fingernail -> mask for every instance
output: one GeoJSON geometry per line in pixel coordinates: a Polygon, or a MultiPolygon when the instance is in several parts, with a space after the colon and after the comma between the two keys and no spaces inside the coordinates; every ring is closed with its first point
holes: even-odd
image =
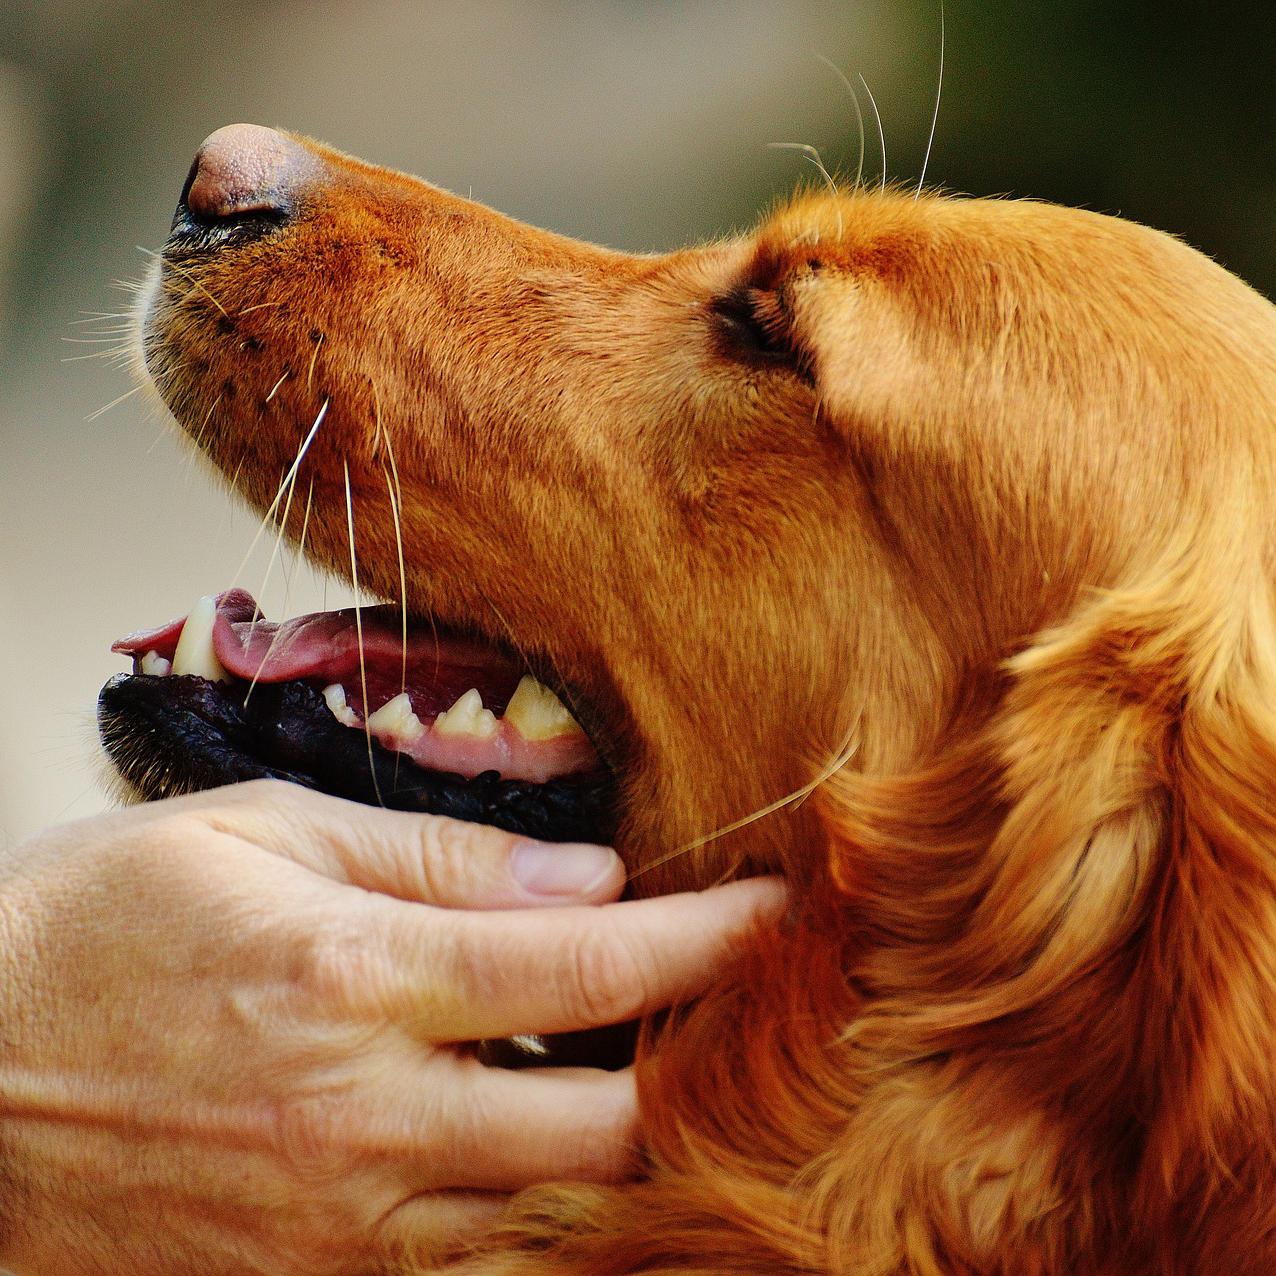
{"type": "Polygon", "coordinates": [[[511,869],[513,875],[523,888],[533,894],[556,896],[584,895],[590,892],[615,870],[618,859],[614,851],[606,847],[589,844],[549,844],[531,841],[519,841],[512,852],[511,869]]]}

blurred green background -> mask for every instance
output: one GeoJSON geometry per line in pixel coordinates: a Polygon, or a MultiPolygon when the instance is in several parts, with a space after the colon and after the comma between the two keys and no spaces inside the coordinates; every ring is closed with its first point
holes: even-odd
{"type": "MultiPolygon", "coordinates": [[[[0,730],[0,844],[50,822],[101,809],[91,709],[98,685],[121,665],[106,649],[119,633],[177,615],[233,578],[256,525],[192,465],[170,428],[135,394],[91,422],[85,419],[132,387],[127,374],[77,338],[107,336],[116,320],[76,323],[90,313],[120,314],[129,300],[111,281],[136,278],[161,242],[188,164],[201,138],[220,124],[244,119],[304,130],[373,161],[407,169],[529,221],[624,248],[657,249],[747,226],[759,210],[809,174],[798,154],[766,147],[779,140],[816,145],[830,166],[855,169],[855,113],[843,85],[817,54],[870,83],[882,111],[891,177],[916,178],[925,148],[937,73],[939,14],[936,0],[740,0],[733,2],[513,0],[159,4],[145,0],[8,0],[0,11],[0,657],[6,664],[0,730]]],[[[1270,295],[1276,295],[1276,42],[1270,5],[1098,3],[1094,0],[948,0],[948,71],[929,179],[958,192],[1031,195],[1121,214],[1177,232],[1270,295]]],[[[300,569],[277,573],[262,595],[270,613],[319,605],[326,586],[300,569]]],[[[243,581],[260,592],[264,564],[251,566],[243,581]]],[[[876,132],[870,123],[869,171],[877,166],[876,132]]]]}

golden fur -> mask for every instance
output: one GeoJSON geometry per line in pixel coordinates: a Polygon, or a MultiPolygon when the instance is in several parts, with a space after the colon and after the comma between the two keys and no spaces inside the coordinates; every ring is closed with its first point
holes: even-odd
{"type": "Polygon", "coordinates": [[[152,374],[179,419],[248,499],[264,508],[324,400],[331,404],[300,475],[315,493],[306,552],[341,571],[348,562],[343,466],[349,468],[361,579],[389,599],[400,592],[387,471],[398,468],[411,611],[515,641],[575,690],[624,785],[621,847],[642,893],[704,885],[732,872],[781,871],[795,884],[796,916],[744,952],[737,977],[682,1015],[640,1066],[648,1173],[626,1188],[552,1187],[526,1193],[467,1273],[843,1273],[852,1276],[1269,1276],[1276,1268],[1276,667],[1272,563],[1276,476],[1276,310],[1242,283],[1171,237],[1106,217],[1033,203],[858,193],[798,197],[745,238],[661,257],[631,257],[556,237],[308,142],[320,162],[303,214],[287,231],[172,271],[146,328],[152,374]],[[678,856],[670,852],[800,787],[837,752],[853,730],[855,757],[812,798],[678,856]],[[742,349],[720,300],[743,297],[766,348],[742,349]]]}

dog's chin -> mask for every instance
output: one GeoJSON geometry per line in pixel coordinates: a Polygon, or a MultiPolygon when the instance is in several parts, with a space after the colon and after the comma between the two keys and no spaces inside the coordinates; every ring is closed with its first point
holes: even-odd
{"type": "MultiPolygon", "coordinates": [[[[472,640],[441,638],[430,625],[390,640],[376,615],[354,617],[357,633],[348,629],[352,613],[321,613],[278,627],[265,622],[245,595],[224,595],[206,607],[203,626],[192,617],[121,640],[114,649],[133,658],[134,671],[114,676],[99,693],[98,722],[102,744],[129,797],[145,802],[256,779],[278,779],[356,802],[477,822],[544,841],[607,843],[615,835],[615,780],[559,698],[494,647],[489,653],[472,640]],[[456,688],[467,680],[477,684],[456,696],[456,688]]],[[[624,1066],[633,1059],[635,1027],[624,1025],[595,1032],[477,1044],[481,1059],[500,1066],[624,1066]]]]}

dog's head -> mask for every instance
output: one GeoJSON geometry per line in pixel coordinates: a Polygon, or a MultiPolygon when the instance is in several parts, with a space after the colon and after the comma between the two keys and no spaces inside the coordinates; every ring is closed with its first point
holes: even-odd
{"type": "MultiPolygon", "coordinates": [[[[353,531],[360,584],[392,601],[405,597],[409,617],[516,651],[573,705],[620,784],[621,843],[633,862],[650,862],[796,792],[849,744],[856,772],[906,768],[1002,696],[1005,659],[1072,613],[1093,588],[1121,589],[1159,569],[1169,553],[1198,558],[1220,599],[1263,548],[1253,474],[1266,466],[1276,339],[1269,307],[1223,271],[1168,237],[1112,219],[1035,204],[868,193],[800,197],[744,238],[664,256],[629,256],[549,235],[411,179],[268,130],[235,125],[202,148],[144,303],[141,343],[147,370],[178,421],[248,500],[281,516],[280,477],[295,476],[286,529],[316,561],[348,575],[353,531]]],[[[790,867],[814,844],[806,808],[756,821],[652,874],[650,883],[709,879],[735,863],[790,867]]]]}
{"type": "MultiPolygon", "coordinates": [[[[1276,644],[1271,579],[1276,462],[1276,311],[1225,271],[1170,237],[1111,218],[1031,203],[864,191],[799,197],[743,238],[663,256],[629,256],[536,231],[414,180],[272,131],[237,125],[210,137],[199,154],[140,315],[144,366],[172,413],[219,470],[314,559],[405,608],[406,651],[389,614],[256,629],[247,599],[225,599],[202,642],[237,679],[135,677],[107,688],[103,716],[117,760],[145,792],[281,771],[336,790],[368,763],[376,799],[402,797],[401,773],[355,725],[406,683],[425,723],[380,722],[381,740],[400,745],[473,682],[488,709],[527,724],[511,697],[524,669],[570,704],[593,744],[551,700],[513,782],[405,771],[433,807],[553,833],[563,809],[574,835],[605,833],[610,811],[640,892],[703,884],[736,870],[777,868],[811,887],[799,931],[754,954],[756,976],[694,1012],[648,1105],[658,1157],[696,1177],[711,1146],[724,1183],[784,1181],[802,1164],[818,1188],[771,1241],[775,1263],[907,1233],[920,1271],[962,1253],[973,1270],[1099,1270],[1119,1248],[1160,1269],[1222,1270],[1268,1226],[1249,1209],[1270,1186],[1276,1103],[1269,1073],[1276,980],[1276,644]],[[318,695],[341,661],[356,710],[318,695]],[[717,1060],[724,1040],[763,1055],[752,1069],[717,1060]],[[904,1191],[879,1190],[863,1178],[867,1155],[904,1191]],[[1035,1148],[1015,1174],[994,1167],[1035,1148]]],[[[459,715],[472,772],[510,728],[471,705],[459,715]]],[[[154,671],[176,655],[179,625],[123,644],[154,671]]],[[[676,1245],[657,1186],[653,1216],[632,1235],[676,1245]]]]}

